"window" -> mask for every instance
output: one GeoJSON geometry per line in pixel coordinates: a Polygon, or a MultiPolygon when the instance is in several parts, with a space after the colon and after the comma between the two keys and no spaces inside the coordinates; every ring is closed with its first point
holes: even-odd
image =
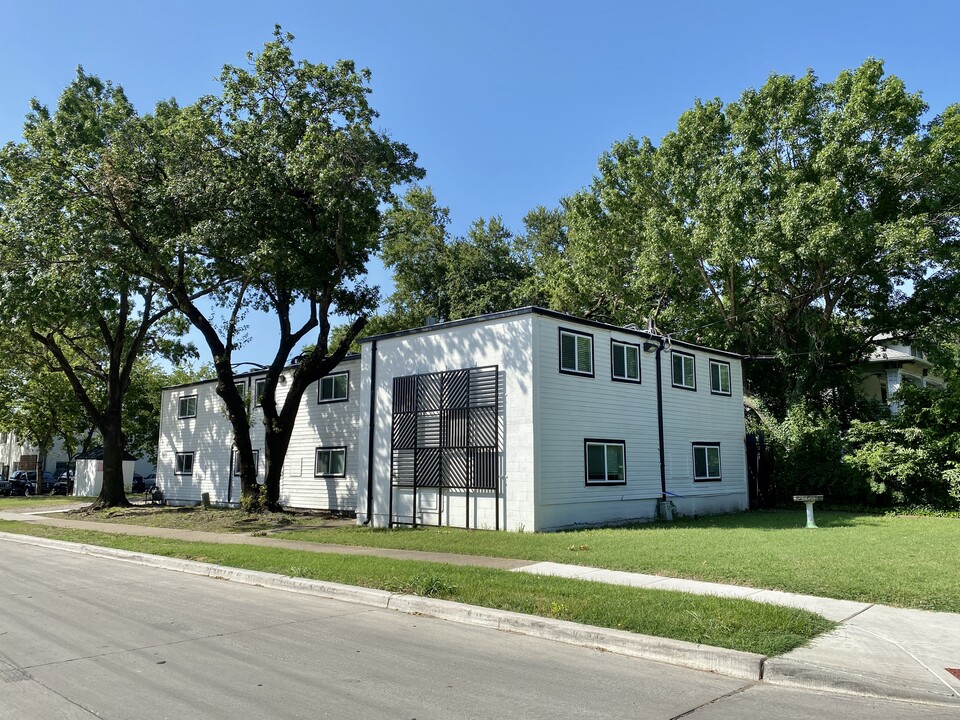
{"type": "Polygon", "coordinates": [[[693,445],[694,475],[694,481],[717,481],[721,480],[721,471],[720,448],[719,443],[702,443],[693,445]]]}
{"type": "Polygon", "coordinates": [[[181,453],[176,453],[175,464],[175,475],[192,475],[194,463],[194,452],[183,452],[181,453]]]}
{"type": "Polygon", "coordinates": [[[611,350],[612,380],[640,383],[640,349],[638,345],[615,341],[611,341],[611,350]]]}
{"type": "Polygon", "coordinates": [[[592,335],[568,330],[560,329],[560,372],[593,376],[593,339],[592,335]]]}
{"type": "Polygon", "coordinates": [[[266,379],[257,379],[255,382],[255,388],[254,392],[256,407],[260,407],[262,404],[263,396],[265,392],[266,383],[266,379]]]}
{"type": "Polygon", "coordinates": [[[197,413],[197,395],[192,396],[182,397],[179,400],[178,419],[195,418],[197,413]]]}
{"type": "Polygon", "coordinates": [[[328,375],[322,378],[319,383],[318,390],[318,403],[322,403],[344,401],[348,399],[349,377],[349,372],[342,372],[328,375]]]}
{"type": "MultiPolygon", "coordinates": [[[[233,465],[233,477],[240,477],[241,473],[240,470],[239,451],[235,449],[233,452],[232,467],[233,465]]],[[[259,475],[259,450],[253,450],[253,464],[257,471],[257,475],[259,475]]]]}
{"type": "Polygon", "coordinates": [[[235,388],[239,396],[242,398],[245,396],[246,390],[246,383],[242,381],[235,383],[235,388]]]}
{"type": "Polygon", "coordinates": [[[709,362],[710,370],[711,394],[731,395],[730,372],[730,364],[726,362],[711,360],[709,362]]]}
{"type": "Polygon", "coordinates": [[[672,386],[692,390],[696,390],[695,366],[695,359],[693,355],[688,354],[677,351],[671,351],[672,359],[672,386]]]}
{"type": "Polygon", "coordinates": [[[617,440],[585,440],[586,485],[599,485],[626,484],[625,465],[625,442],[617,440]]]}
{"type": "Polygon", "coordinates": [[[346,447],[339,447],[337,448],[317,448],[316,452],[315,475],[317,477],[325,476],[332,477],[345,477],[345,463],[346,447]]]}

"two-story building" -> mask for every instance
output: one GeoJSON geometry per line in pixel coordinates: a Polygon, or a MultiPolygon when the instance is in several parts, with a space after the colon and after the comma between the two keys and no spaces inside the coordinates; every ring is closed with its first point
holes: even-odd
{"type": "MultiPolygon", "coordinates": [[[[304,395],[282,476],[281,502],[288,507],[355,510],[359,522],[382,526],[419,524],[535,530],[656,518],[660,503],[669,502],[682,514],[703,514],[746,509],[748,502],[744,441],[743,386],[739,356],[677,341],[638,329],[594,322],[539,308],[524,308],[363,339],[359,356],[353,355],[304,395]]],[[[215,503],[238,504],[239,487],[230,426],[212,381],[164,389],[157,480],[169,503],[196,503],[205,491],[215,503]]],[[[254,448],[262,448],[263,430],[257,404],[263,373],[239,377],[251,402],[254,448]]],[[[281,400],[287,384],[281,381],[277,395],[281,400]]]]}

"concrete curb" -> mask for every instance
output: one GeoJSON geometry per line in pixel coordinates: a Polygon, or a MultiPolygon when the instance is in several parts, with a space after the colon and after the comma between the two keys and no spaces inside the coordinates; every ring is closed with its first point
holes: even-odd
{"type": "Polygon", "coordinates": [[[784,658],[771,658],[764,662],[764,681],[775,685],[832,692],[856,696],[951,707],[960,707],[960,700],[957,696],[924,691],[913,690],[904,685],[894,686],[866,676],[838,671],[826,671],[795,660],[784,658]]]}
{"type": "Polygon", "coordinates": [[[206,563],[31,536],[0,532],[0,539],[197,575],[358,604],[496,629],[673,665],[754,681],[762,680],[765,657],[761,655],[669,639],[589,626],[571,622],[469,605],[460,603],[334,583],[233,568],[206,563]]]}

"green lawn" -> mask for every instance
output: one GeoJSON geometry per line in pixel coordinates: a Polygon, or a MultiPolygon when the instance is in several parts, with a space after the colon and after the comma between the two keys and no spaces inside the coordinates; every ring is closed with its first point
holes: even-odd
{"type": "Polygon", "coordinates": [[[90,504],[97,498],[87,497],[78,497],[46,494],[48,495],[30,496],[0,497],[0,511],[8,511],[17,512],[37,510],[53,510],[60,506],[67,507],[85,503],[90,504]]]}
{"type": "Polygon", "coordinates": [[[291,514],[249,517],[240,511],[139,508],[135,512],[88,514],[89,519],[222,531],[247,531],[282,528],[283,537],[326,543],[410,549],[560,562],[705,580],[846,599],[960,613],[960,567],[956,561],[960,547],[960,519],[949,518],[817,512],[818,530],[806,530],[803,507],[790,511],[760,511],[617,528],[534,534],[437,528],[374,530],[350,524],[340,528],[300,529],[296,526],[316,523],[316,516],[291,514]]]}
{"type": "Polygon", "coordinates": [[[154,538],[117,535],[16,522],[0,521],[0,531],[41,536],[201,561],[224,565],[447,599],[477,605],[561,619],[769,655],[781,654],[836,626],[833,622],[805,611],[746,601],[616,586],[599,583],[530,575],[477,567],[287,550],[256,546],[195,543],[154,538]]]}
{"type": "Polygon", "coordinates": [[[952,518],[884,516],[829,512],[817,512],[818,530],[806,530],[803,508],[795,511],[765,511],[724,515],[613,529],[599,529],[537,534],[431,528],[392,530],[374,530],[358,527],[284,532],[282,536],[319,542],[451,552],[558,562],[706,580],[838,598],[942,611],[960,612],[960,520],[952,518]]]}

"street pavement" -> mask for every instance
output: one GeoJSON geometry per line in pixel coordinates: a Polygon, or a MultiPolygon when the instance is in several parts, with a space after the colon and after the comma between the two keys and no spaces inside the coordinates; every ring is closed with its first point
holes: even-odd
{"type": "Polygon", "coordinates": [[[495,718],[634,718],[659,720],[734,718],[748,720],[773,717],[802,720],[907,720],[955,718],[956,708],[840,695],[782,687],[682,668],[475,626],[239,583],[227,582],[55,548],[0,540],[0,720],[71,720],[289,718],[456,720],[495,718]]]}
{"type": "MultiPolygon", "coordinates": [[[[449,554],[326,545],[268,537],[150,528],[1,512],[0,517],[116,533],[156,536],[208,542],[245,543],[319,552],[362,554],[487,566],[516,571],[627,585],[740,598],[803,608],[840,622],[840,627],[785,655],[773,658],[594,628],[420,598],[371,596],[379,591],[333,588],[322,582],[308,592],[330,597],[345,597],[352,591],[354,600],[469,623],[477,623],[564,642],[602,648],[615,652],[746,678],[761,679],[766,684],[955,707],[960,717],[960,679],[949,670],[960,672],[960,615],[898,608],[743,587],[568,565],[449,554]]],[[[189,569],[184,565],[177,568],[232,579],[304,591],[302,581],[264,579],[257,574],[244,580],[239,571],[216,571],[189,569]]]]}

